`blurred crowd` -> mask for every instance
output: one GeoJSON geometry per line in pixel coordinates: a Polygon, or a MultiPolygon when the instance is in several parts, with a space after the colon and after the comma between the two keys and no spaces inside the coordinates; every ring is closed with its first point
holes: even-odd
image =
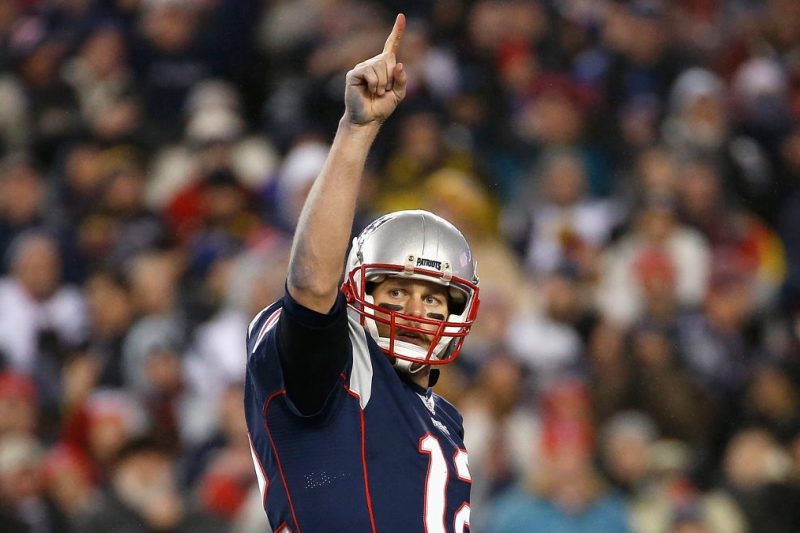
{"type": "Polygon", "coordinates": [[[405,11],[410,21],[400,54],[410,80],[408,97],[385,126],[371,154],[354,232],[378,213],[405,208],[427,208],[451,220],[471,241],[481,277],[481,312],[459,360],[444,371],[437,391],[458,405],[464,416],[473,482],[473,532],[790,533],[800,531],[800,1],[774,0],[0,0],[0,529],[4,532],[261,532],[266,530],[242,412],[244,333],[252,315],[282,294],[291,235],[303,200],[322,164],[343,106],[344,72],[380,50],[396,11],[405,11]]]}

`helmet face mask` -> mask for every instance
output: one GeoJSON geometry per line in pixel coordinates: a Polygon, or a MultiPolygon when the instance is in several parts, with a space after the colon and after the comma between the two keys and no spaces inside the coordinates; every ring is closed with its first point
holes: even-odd
{"type": "Polygon", "coordinates": [[[453,361],[458,355],[476,317],[479,304],[478,278],[475,272],[475,264],[465,239],[456,228],[440,217],[424,211],[400,211],[380,218],[368,226],[354,241],[349,257],[343,288],[350,307],[360,315],[360,322],[399,369],[414,374],[429,365],[442,365],[453,361]],[[376,304],[369,290],[371,283],[378,283],[389,277],[425,281],[447,287],[449,316],[443,318],[406,314],[404,310],[387,308],[376,304]],[[423,336],[431,342],[425,347],[413,342],[402,340],[401,336],[412,337],[423,336]],[[378,330],[388,331],[388,336],[381,336],[378,330]]]}

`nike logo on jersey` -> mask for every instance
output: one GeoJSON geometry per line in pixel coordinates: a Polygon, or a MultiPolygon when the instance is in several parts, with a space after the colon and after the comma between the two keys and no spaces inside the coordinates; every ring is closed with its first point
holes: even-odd
{"type": "Polygon", "coordinates": [[[435,419],[431,418],[431,420],[434,426],[438,429],[445,434],[449,436],[450,434],[448,428],[442,423],[435,419]]]}

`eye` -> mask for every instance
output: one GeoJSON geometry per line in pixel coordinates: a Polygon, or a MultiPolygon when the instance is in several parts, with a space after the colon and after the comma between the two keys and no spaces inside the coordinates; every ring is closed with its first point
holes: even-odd
{"type": "Polygon", "coordinates": [[[398,298],[403,297],[404,293],[403,289],[397,288],[393,288],[388,290],[388,295],[393,298],[398,298]]]}
{"type": "Polygon", "coordinates": [[[442,298],[436,296],[430,295],[429,295],[425,297],[424,301],[426,305],[436,306],[444,304],[442,298]]]}

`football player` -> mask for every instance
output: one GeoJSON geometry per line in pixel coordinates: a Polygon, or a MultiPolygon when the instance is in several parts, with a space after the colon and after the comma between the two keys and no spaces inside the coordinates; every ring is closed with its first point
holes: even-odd
{"type": "Polygon", "coordinates": [[[356,66],[346,75],[345,110],[325,165],[307,198],[295,235],[284,297],[257,315],[249,326],[245,407],[254,462],[270,526],[278,533],[305,532],[460,533],[469,529],[470,478],[461,417],[454,407],[431,391],[440,366],[455,359],[476,317],[478,306],[478,280],[470,248],[461,233],[450,223],[427,211],[392,212],[371,223],[353,242],[340,286],[362,172],[367,154],[382,122],[392,113],[406,93],[406,74],[395,58],[405,27],[405,17],[399,14],[382,53],[356,66]]]}

